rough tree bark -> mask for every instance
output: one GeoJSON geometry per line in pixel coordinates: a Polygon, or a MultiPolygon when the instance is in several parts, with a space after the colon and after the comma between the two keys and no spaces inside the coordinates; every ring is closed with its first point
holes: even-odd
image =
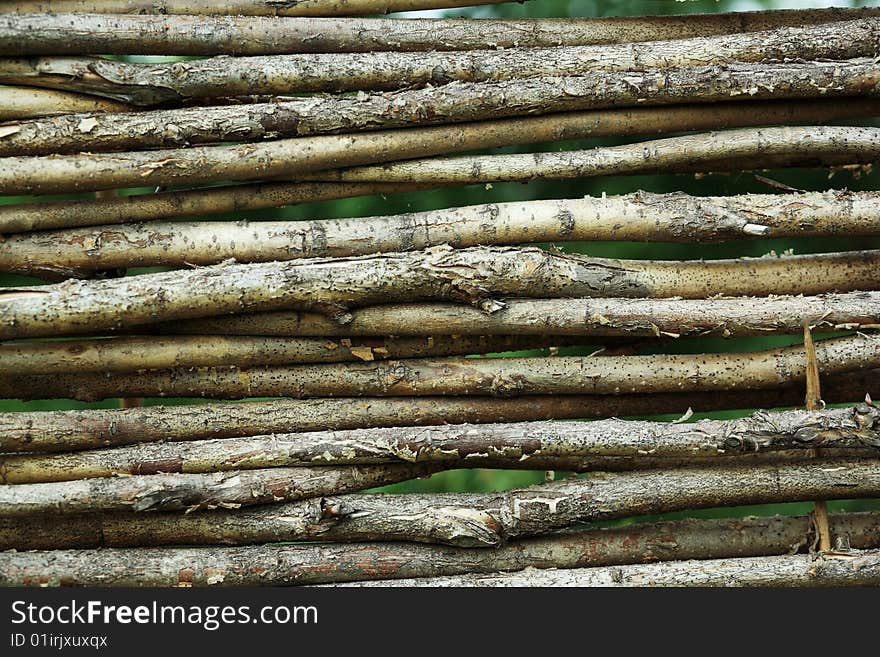
{"type": "Polygon", "coordinates": [[[182,15],[22,14],[0,15],[0,55],[124,54],[205,55],[262,55],[266,54],[393,51],[445,51],[525,47],[569,46],[677,39],[758,31],[880,16],[877,8],[862,7],[659,16],[636,16],[576,19],[491,20],[451,19],[299,18],[295,19],[231,16],[198,17],[182,15]]]}
{"type": "MultiPolygon", "coordinates": [[[[99,409],[41,412],[0,413],[0,452],[52,452],[99,448],[159,441],[179,441],[226,438],[263,434],[399,426],[422,426],[436,424],[511,422],[551,419],[601,418],[664,413],[683,415],[689,407],[701,411],[736,408],[796,406],[802,402],[802,396],[797,387],[755,391],[676,393],[609,396],[525,396],[514,399],[495,399],[486,397],[350,398],[304,400],[286,399],[269,401],[105,410],[99,409]]],[[[877,389],[880,373],[877,369],[827,376],[825,400],[830,403],[856,402],[877,389]]]]}
{"type": "Polygon", "coordinates": [[[304,181],[431,183],[435,185],[458,185],[500,181],[527,181],[539,179],[563,179],[630,174],[734,171],[759,168],[854,164],[869,164],[880,158],[880,129],[852,127],[786,127],[743,129],[682,136],[588,150],[524,154],[463,156],[414,160],[346,169],[335,169],[297,176],[304,181]]]}
{"type": "MultiPolygon", "coordinates": [[[[775,108],[784,102],[813,101],[835,96],[851,98],[846,104],[825,102],[840,118],[858,114],[861,108],[877,108],[877,101],[869,98],[877,95],[878,65],[873,59],[831,62],[739,64],[671,69],[595,73],[578,77],[521,79],[491,83],[461,83],[373,95],[287,98],[268,103],[163,110],[103,116],[76,114],[12,125],[0,142],[0,155],[47,154],[84,151],[95,152],[177,147],[222,141],[258,141],[262,139],[479,121],[484,132],[512,130],[507,142],[565,139],[566,131],[582,136],[590,125],[594,136],[619,133],[626,124],[619,114],[599,113],[595,110],[630,106],[673,105],[666,112],[681,112],[680,104],[737,101],[760,112],[752,122],[773,123],[775,108]],[[594,110],[571,117],[543,115],[594,110]],[[542,114],[518,121],[496,120],[542,114]],[[531,136],[529,129],[538,130],[538,136],[531,136]]],[[[810,105],[803,102],[801,116],[793,115],[790,122],[811,122],[810,105]]],[[[450,129],[448,140],[456,141],[464,138],[450,129]]],[[[480,149],[477,134],[467,137],[480,149]]],[[[652,132],[650,124],[641,131],[652,132]]]]}
{"type": "Polygon", "coordinates": [[[815,460],[808,464],[755,465],[604,474],[600,473],[503,492],[475,494],[338,495],[258,508],[196,513],[119,513],[53,516],[52,522],[34,522],[35,516],[0,518],[0,549],[27,549],[260,543],[305,540],[340,541],[410,541],[447,544],[465,547],[495,547],[511,538],[544,534],[579,523],[680,510],[720,506],[808,500],[876,497],[880,492],[880,460],[833,461],[815,460]]]}
{"type": "MultiPolygon", "coordinates": [[[[265,183],[138,195],[112,199],[102,199],[0,206],[0,234],[76,226],[89,226],[154,220],[162,218],[205,215],[282,206],[299,203],[373,194],[382,194],[431,188],[438,185],[296,183],[265,183]]],[[[761,124],[822,123],[836,119],[877,115],[877,100],[851,99],[845,103],[822,101],[718,103],[709,113],[700,105],[661,109],[648,107],[591,112],[587,120],[594,134],[649,134],[673,131],[717,129],[761,124]]],[[[553,116],[551,126],[563,126],[563,132],[553,132],[553,139],[565,139],[571,134],[565,125],[577,130],[584,118],[553,116]]],[[[540,125],[548,125],[544,118],[522,119],[518,125],[537,131],[540,125]]]]}
{"type": "MultiPolygon", "coordinates": [[[[779,555],[805,550],[812,542],[812,529],[809,517],[777,517],[707,520],[687,520],[561,533],[545,537],[516,540],[489,551],[422,544],[384,543],[253,546],[241,548],[113,549],[39,552],[0,552],[0,586],[235,586],[300,585],[384,579],[445,576],[472,573],[494,573],[532,569],[580,568],[637,563],[779,555]]],[[[873,549],[880,546],[880,516],[876,513],[850,513],[832,516],[832,525],[836,534],[846,537],[851,549],[873,549]]]]}
{"type": "Polygon", "coordinates": [[[441,464],[449,468],[483,467],[488,460],[494,466],[521,469],[534,457],[550,463],[580,460],[601,470],[605,458],[627,457],[637,469],[641,456],[659,466],[684,460],[707,464],[736,455],[787,450],[810,450],[820,445],[823,449],[872,448],[863,454],[880,458],[880,411],[865,403],[855,407],[820,411],[761,412],[739,420],[704,420],[691,424],[682,424],[608,419],[589,422],[535,422],[504,424],[446,425],[412,428],[401,427],[281,434],[165,444],[159,443],[47,456],[24,455],[0,457],[0,484],[24,484],[134,475],[160,470],[167,473],[199,473],[279,467],[326,465],[369,465],[403,463],[441,464]]]}
{"type": "Polygon", "coordinates": [[[652,564],[637,564],[612,567],[550,570],[530,570],[519,573],[495,575],[467,575],[418,579],[381,580],[372,582],[353,582],[339,586],[452,587],[532,587],[536,586],[599,587],[740,587],[877,586],[880,582],[880,550],[870,550],[825,554],[814,559],[811,555],[766,556],[720,560],[674,561],[652,564]]]}
{"type": "MultiPolygon", "coordinates": [[[[315,257],[343,257],[417,250],[445,244],[458,248],[480,245],[509,245],[540,242],[620,240],[686,242],[707,242],[763,238],[880,235],[880,193],[835,191],[784,194],[708,197],[640,192],[618,196],[478,205],[391,216],[309,221],[211,222],[153,222],[8,236],[0,244],[0,271],[36,276],[56,276],[62,271],[88,278],[89,272],[139,266],[175,266],[215,264],[231,258],[239,262],[260,262],[315,257]]],[[[396,331],[375,334],[400,335],[396,331]]]]}
{"type": "Polygon", "coordinates": [[[498,4],[509,0],[298,0],[294,2],[283,0],[231,0],[221,3],[211,0],[15,0],[7,11],[22,13],[62,13],[66,12],[120,14],[167,14],[273,16],[341,16],[379,14],[394,12],[494,4],[498,4]]]}
{"type": "MultiPolygon", "coordinates": [[[[780,349],[730,354],[667,354],[595,357],[565,356],[550,358],[464,358],[392,360],[372,363],[340,363],[240,370],[216,369],[178,369],[130,374],[96,373],[20,376],[13,381],[0,380],[0,398],[38,399],[69,398],[91,401],[112,397],[200,397],[220,399],[238,399],[252,397],[324,397],[466,395],[508,397],[524,395],[595,394],[606,395],[763,389],[795,385],[805,380],[804,350],[802,345],[780,349]]],[[[857,335],[821,341],[816,346],[822,375],[880,367],[880,335],[857,335]]]]}
{"type": "Polygon", "coordinates": [[[195,97],[385,90],[462,81],[477,82],[557,75],[576,75],[595,70],[620,71],[787,59],[810,60],[873,57],[880,46],[880,18],[869,18],[801,27],[787,27],[758,32],[639,43],[475,51],[402,53],[396,52],[305,54],[207,59],[173,63],[139,64],[84,57],[0,58],[0,82],[70,90],[103,96],[137,105],[156,105],[195,97]]]}
{"type": "Polygon", "coordinates": [[[154,185],[161,186],[203,184],[218,180],[236,181],[286,177],[306,181],[333,182],[428,183],[435,186],[503,181],[523,181],[653,173],[706,172],[778,167],[869,164],[880,158],[880,128],[849,126],[789,126],[758,129],[742,129],[663,138],[645,142],[572,151],[525,154],[463,156],[425,159],[425,155],[455,151],[459,147],[444,141],[445,127],[422,128],[418,130],[329,135],[229,146],[211,146],[122,153],[8,157],[0,159],[0,194],[48,194],[154,185]]]}
{"type": "Polygon", "coordinates": [[[70,514],[115,511],[148,512],[182,510],[189,512],[216,508],[235,509],[246,506],[305,499],[367,489],[430,475],[443,466],[402,464],[356,467],[352,466],[337,467],[331,466],[257,469],[244,471],[195,474],[165,473],[160,461],[139,472],[140,476],[102,478],[39,484],[0,485],[0,517],[29,517],[42,514],[70,514]]]}
{"type": "Polygon", "coordinates": [[[165,321],[281,309],[313,310],[331,315],[344,324],[352,318],[345,314],[350,307],[407,301],[444,300],[471,303],[490,313],[505,306],[494,297],[666,297],[703,298],[717,295],[758,296],[876,289],[880,251],[859,251],[825,254],[708,261],[642,261],[592,258],[570,254],[556,254],[536,248],[482,247],[455,250],[444,246],[416,252],[381,254],[354,258],[316,259],[250,264],[223,264],[182,271],[161,272],[108,280],[68,280],[60,284],[0,289],[0,339],[46,337],[122,329],[165,321]]]}
{"type": "Polygon", "coordinates": [[[298,363],[357,362],[391,359],[483,354],[567,345],[573,339],[536,336],[477,336],[439,335],[426,337],[396,338],[375,337],[334,340],[322,338],[291,339],[260,337],[185,336],[166,337],[144,336],[86,340],[6,343],[0,345],[0,376],[16,377],[27,374],[102,372],[132,372],[180,367],[217,367],[244,368],[298,363]]]}
{"type": "Polygon", "coordinates": [[[356,336],[437,334],[442,330],[457,335],[548,335],[596,337],[664,337],[668,338],[713,336],[730,337],[779,334],[799,334],[806,321],[818,332],[880,329],[880,294],[872,291],[809,296],[742,297],[699,299],[632,299],[610,298],[569,299],[506,299],[504,308],[490,314],[461,304],[431,303],[387,304],[351,310],[351,320],[344,325],[324,315],[301,312],[258,313],[217,318],[189,320],[154,327],[162,333],[261,336],[356,336]]]}

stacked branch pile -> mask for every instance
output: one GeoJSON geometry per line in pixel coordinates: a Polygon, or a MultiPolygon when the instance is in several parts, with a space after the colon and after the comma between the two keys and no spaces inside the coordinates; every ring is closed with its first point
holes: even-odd
{"type": "Polygon", "coordinates": [[[880,236],[880,192],[836,189],[716,196],[638,192],[522,202],[492,202],[491,183],[664,173],[704,174],[791,167],[867,170],[880,158],[880,129],[866,121],[880,110],[880,9],[831,9],[629,18],[510,20],[365,18],[361,15],[472,4],[450,0],[324,0],[218,3],[48,0],[6,3],[0,16],[0,195],[16,198],[0,206],[0,291],[0,398],[123,400],[123,408],[0,413],[0,583],[6,585],[119,585],[162,586],[278,584],[527,585],[851,585],[880,583],[880,511],[828,514],[825,500],[880,498],[880,411],[871,400],[880,378],[880,249],[823,251],[824,239],[880,236]],[[401,193],[484,184],[488,203],[401,214],[303,221],[250,219],[246,211],[353,197],[401,193]],[[537,245],[587,241],[711,243],[814,237],[811,254],[686,261],[599,258],[537,245]],[[503,492],[373,494],[369,489],[465,468],[547,471],[546,483],[503,492]],[[639,516],[719,507],[818,500],[812,515],[638,523],[639,516]],[[699,338],[803,335],[788,347],[700,354],[699,338]],[[493,148],[603,137],[628,138],[625,144],[577,150],[498,154],[493,148]],[[740,419],[690,421],[691,412],[754,409],[740,419]],[[138,398],[178,397],[183,403],[140,407],[138,398]],[[190,56],[157,63],[130,55],[190,56]],[[618,419],[664,414],[681,420],[618,419]]]}

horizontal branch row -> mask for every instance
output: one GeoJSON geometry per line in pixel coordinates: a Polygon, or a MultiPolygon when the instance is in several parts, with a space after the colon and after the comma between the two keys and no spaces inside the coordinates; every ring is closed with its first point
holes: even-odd
{"type": "Polygon", "coordinates": [[[50,337],[131,328],[166,321],[284,309],[311,310],[327,314],[346,325],[351,319],[348,308],[386,303],[441,300],[469,303],[491,313],[505,307],[496,297],[568,298],[587,297],[666,297],[759,296],[877,289],[880,251],[858,251],[824,254],[707,261],[647,261],[592,258],[574,254],[559,254],[532,247],[478,247],[459,249],[441,246],[422,251],[330,259],[312,259],[250,264],[223,263],[207,267],[103,280],[69,280],[58,284],[0,289],[0,339],[50,337]]]}
{"type": "MultiPolygon", "coordinates": [[[[323,544],[201,548],[142,548],[0,553],[0,586],[193,586],[304,585],[386,579],[417,578],[541,569],[590,568],[604,566],[699,559],[723,559],[790,554],[793,549],[803,552],[812,546],[814,532],[810,518],[777,516],[711,520],[686,520],[569,532],[537,538],[515,540],[489,551],[411,543],[323,544]]],[[[830,516],[832,532],[854,551],[880,548],[880,513],[847,513],[830,516]]]]}
{"type": "Polygon", "coordinates": [[[445,127],[423,128],[413,135],[411,130],[285,139],[257,144],[213,146],[120,153],[9,157],[0,159],[0,194],[47,194],[153,185],[195,185],[220,180],[249,180],[286,177],[306,181],[428,184],[432,187],[502,181],[524,181],[654,173],[707,172],[779,167],[869,164],[880,158],[880,128],[848,126],[813,126],[731,130],[663,138],[645,142],[573,151],[417,159],[427,154],[455,151],[457,147],[444,142],[445,127]]]}
{"type": "MultiPolygon", "coordinates": [[[[88,276],[90,272],[128,267],[210,265],[233,259],[240,263],[277,261],[316,257],[344,257],[418,250],[446,244],[459,249],[472,246],[574,241],[630,241],[707,242],[763,238],[880,235],[880,193],[834,191],[721,197],[696,197],[683,194],[653,194],[644,191],[626,195],[479,205],[381,217],[303,221],[215,222],[160,221],[6,236],[0,244],[0,271],[36,276],[88,276]]],[[[401,335],[397,330],[379,331],[373,335],[401,335]]]]}
{"type": "Polygon", "coordinates": [[[0,58],[0,82],[93,94],[141,106],[150,106],[200,97],[317,92],[337,92],[398,89],[411,86],[442,85],[454,81],[480,82],[557,75],[577,75],[592,71],[622,71],[787,59],[810,60],[874,57],[880,47],[880,18],[866,18],[800,27],[785,27],[757,32],[624,44],[443,52],[391,52],[307,54],[212,58],[182,62],[149,64],[83,57],[0,58]]]}
{"type": "Polygon", "coordinates": [[[181,367],[218,367],[243,368],[301,363],[357,362],[392,359],[424,358],[458,355],[472,355],[562,346],[575,342],[573,338],[560,339],[550,336],[475,336],[440,335],[436,336],[392,338],[374,337],[349,339],[198,336],[145,336],[84,340],[6,343],[0,345],[0,376],[17,376],[27,374],[80,373],[89,372],[130,372],[181,367]]]}
{"type": "MultiPolygon", "coordinates": [[[[441,186],[433,183],[416,185],[395,183],[307,183],[273,182],[145,194],[115,198],[86,199],[15,205],[0,205],[0,234],[78,226],[90,226],[233,212],[350,197],[411,191],[441,186]]],[[[760,102],[719,103],[708,113],[701,105],[670,108],[637,108],[591,112],[588,116],[573,115],[529,118],[500,122],[478,139],[511,141],[508,132],[518,139],[528,140],[527,134],[540,134],[551,139],[564,139],[580,133],[586,124],[596,134],[645,134],[804,122],[816,124],[832,120],[876,115],[880,106],[877,100],[853,98],[844,103],[825,100],[788,102],[784,101],[760,102]]],[[[454,141],[461,132],[452,129],[449,137],[454,141]]],[[[463,128],[472,137],[480,132],[463,128]]]]}
{"type": "Polygon", "coordinates": [[[767,30],[865,18],[880,15],[876,8],[862,7],[657,16],[516,20],[421,18],[400,20],[367,18],[349,19],[221,16],[68,14],[8,14],[0,16],[0,55],[26,56],[71,54],[252,55],[312,52],[435,51],[586,45],[676,39],[767,30]]]}
{"type": "Polygon", "coordinates": [[[413,428],[400,427],[295,433],[168,443],[149,443],[127,447],[43,456],[27,455],[0,457],[0,484],[24,484],[146,474],[157,472],[189,474],[299,466],[373,465],[401,463],[441,464],[447,468],[502,467],[513,469],[528,468],[531,460],[541,461],[539,469],[576,470],[600,469],[617,461],[639,469],[643,460],[651,467],[688,462],[708,465],[735,455],[813,449],[820,446],[827,457],[830,450],[859,449],[867,456],[880,457],[880,411],[864,403],[855,407],[817,411],[760,412],[738,420],[703,420],[692,424],[608,419],[586,422],[543,422],[443,425],[413,428]]]}
{"type": "Polygon", "coordinates": [[[381,14],[394,12],[449,8],[477,5],[500,4],[509,0],[298,0],[292,2],[273,0],[231,0],[221,3],[211,0],[14,0],[6,3],[5,11],[20,13],[55,13],[80,12],[117,14],[232,15],[259,16],[335,16],[381,14]]]}
{"type": "MultiPolygon", "coordinates": [[[[646,337],[669,338],[711,336],[730,337],[781,334],[800,334],[807,322],[815,332],[864,330],[877,329],[880,316],[880,294],[868,291],[810,296],[740,297],[699,299],[632,299],[616,298],[558,299],[505,299],[503,308],[489,314],[470,306],[446,303],[412,303],[371,306],[350,310],[350,320],[343,324],[325,315],[297,311],[258,313],[203,319],[186,320],[153,327],[162,334],[177,335],[275,336],[416,336],[446,331],[456,335],[579,336],[595,338],[624,337],[646,337]]],[[[13,354],[19,347],[10,345],[1,349],[13,354]]],[[[54,349],[44,345],[27,349],[54,349]]]]}
{"type": "MultiPolygon", "coordinates": [[[[532,115],[651,105],[678,105],[692,103],[817,100],[832,97],[875,97],[879,68],[874,58],[831,62],[768,63],[589,73],[581,76],[531,78],[487,83],[459,83],[373,95],[285,98],[273,102],[96,115],[78,113],[6,126],[0,142],[0,156],[14,155],[135,150],[188,146],[193,144],[271,139],[332,133],[370,131],[478,121],[486,132],[502,125],[514,130],[506,144],[621,133],[623,122],[601,113],[585,114],[577,125],[565,117],[524,122],[498,120],[532,115]],[[538,128],[537,135],[515,130],[519,125],[538,128]],[[586,127],[592,117],[592,132],[586,127]]],[[[471,142],[473,149],[489,147],[492,142],[480,142],[477,135],[450,133],[449,140],[471,142]]],[[[765,121],[773,120],[773,108],[758,104],[758,109],[765,121]]],[[[856,109],[839,107],[840,117],[856,109]]],[[[809,112],[799,122],[810,121],[809,112]]]]}
{"type": "MultiPolygon", "coordinates": [[[[699,354],[665,354],[595,357],[568,356],[550,357],[412,359],[354,363],[336,363],[248,369],[208,368],[196,369],[186,368],[130,373],[84,373],[20,376],[0,380],[0,398],[37,399],[70,398],[91,401],[114,397],[198,397],[224,399],[259,397],[324,397],[468,395],[510,397],[525,395],[594,394],[605,395],[766,389],[799,384],[805,380],[804,347],[798,346],[743,353],[699,354]]],[[[880,335],[856,335],[820,341],[815,347],[821,374],[826,375],[880,367],[880,335]]]]}
{"type": "MultiPolygon", "coordinates": [[[[469,547],[494,547],[516,537],[546,534],[579,523],[689,509],[775,502],[868,498],[880,496],[880,459],[835,460],[815,459],[811,462],[592,474],[589,478],[571,478],[515,490],[487,493],[429,494],[354,494],[327,496],[283,504],[265,504],[257,508],[181,513],[96,512],[102,501],[95,498],[85,514],[54,513],[50,516],[22,515],[26,503],[24,489],[56,490],[80,483],[5,485],[3,495],[11,497],[14,492],[20,502],[9,505],[18,515],[0,517],[0,549],[55,549],[83,547],[238,544],[297,541],[413,541],[469,547]],[[51,518],[51,522],[35,522],[35,518],[51,518]]],[[[153,509],[162,496],[158,492],[154,498],[146,498],[153,509]]],[[[124,479],[152,479],[166,475],[151,475],[124,479]]],[[[68,504],[45,511],[71,510],[68,504]]]]}
{"type": "MultiPolygon", "coordinates": [[[[803,391],[796,387],[782,387],[769,390],[649,394],[645,395],[576,395],[524,396],[511,399],[484,397],[430,397],[285,399],[239,403],[218,403],[136,408],[0,413],[0,452],[29,452],[40,453],[102,448],[160,441],[170,442],[241,437],[265,434],[386,427],[420,426],[442,424],[517,422],[554,419],[603,418],[667,413],[683,416],[689,407],[699,412],[723,409],[766,408],[803,405],[803,391]]],[[[863,370],[824,377],[824,400],[830,403],[859,402],[871,391],[879,398],[880,370],[863,370]]]]}
{"type": "Polygon", "coordinates": [[[638,564],[610,567],[530,571],[521,573],[486,575],[466,575],[347,583],[339,586],[458,587],[533,587],[537,586],[554,587],[750,587],[877,586],[880,582],[880,550],[862,551],[823,554],[817,557],[803,555],[765,556],[747,558],[671,561],[653,564],[638,564]]]}

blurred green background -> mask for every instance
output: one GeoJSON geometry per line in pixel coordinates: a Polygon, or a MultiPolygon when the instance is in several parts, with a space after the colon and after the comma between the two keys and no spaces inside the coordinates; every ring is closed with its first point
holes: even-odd
{"type": "MultiPolygon", "coordinates": [[[[489,189],[479,186],[382,196],[347,199],[213,217],[217,219],[310,219],[391,214],[481,203],[621,194],[641,190],[656,192],[682,191],[698,195],[730,195],[740,193],[779,193],[749,172],[710,176],[670,175],[610,177],[574,181],[495,184],[489,189]]],[[[510,3],[470,9],[414,13],[409,15],[496,17],[521,18],[702,13],[784,8],[876,5],[858,0],[803,2],[792,0],[704,0],[677,3],[671,0],[533,0],[525,4],[510,3]]],[[[564,250],[598,256],[663,259],[719,258],[762,255],[771,251],[804,253],[880,247],[880,238],[838,238],[770,240],[696,246],[689,245],[607,242],[578,242],[558,245],[564,250]]],[[[545,473],[484,470],[459,470],[381,489],[394,492],[427,491],[475,491],[498,490],[542,481],[545,473]]],[[[858,177],[848,172],[791,169],[760,172],[764,176],[801,190],[843,189],[865,190],[880,189],[880,173],[863,170],[858,177]]],[[[797,337],[728,340],[710,339],[685,341],[663,347],[667,351],[738,351],[766,348],[799,342],[797,337]]],[[[672,514],[664,517],[714,517],[749,514],[808,513],[811,503],[720,509],[672,514]]],[[[25,402],[0,399],[0,411],[42,410],[118,406],[118,399],[89,404],[62,400],[25,402]]],[[[536,150],[569,150],[621,143],[621,139],[588,139],[500,149],[493,152],[526,152],[536,150]]],[[[880,509],[880,499],[830,503],[831,510],[880,509]]],[[[10,275],[0,277],[0,286],[33,284],[40,281],[10,275]]],[[[750,410],[695,414],[693,419],[737,417],[750,410]]],[[[146,399],[145,404],[205,403],[198,399],[174,400],[146,399]]],[[[560,353],[588,354],[596,350],[595,344],[566,349],[560,353]]],[[[0,203],[28,202],[28,198],[0,198],[0,203]]],[[[877,125],[876,120],[861,121],[861,125],[877,125]]],[[[654,417],[658,419],[676,419],[679,415],[654,417]]],[[[150,190],[126,190],[122,193],[136,193],[150,190]]],[[[537,355],[543,352],[520,352],[537,355]]]]}

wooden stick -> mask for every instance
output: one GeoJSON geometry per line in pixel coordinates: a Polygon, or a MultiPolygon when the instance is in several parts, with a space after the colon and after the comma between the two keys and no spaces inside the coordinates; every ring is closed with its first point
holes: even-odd
{"type": "MultiPolygon", "coordinates": [[[[647,192],[592,198],[479,205],[391,216],[308,221],[212,222],[154,222],[7,236],[0,244],[0,271],[47,277],[58,276],[60,272],[87,277],[89,272],[127,267],[204,265],[215,264],[231,258],[239,262],[261,262],[313,257],[343,257],[417,250],[447,244],[457,248],[537,242],[618,240],[688,242],[706,242],[763,238],[880,235],[880,193],[838,191],[720,197],[694,197],[683,194],[652,194],[647,192]],[[492,232],[486,232],[486,217],[492,220],[492,232]]],[[[374,333],[399,336],[395,330],[374,333]]]]}
{"type": "Polygon", "coordinates": [[[876,289],[880,251],[869,251],[727,260],[674,262],[603,259],[570,254],[556,254],[536,248],[480,247],[455,250],[445,246],[424,251],[380,254],[355,258],[318,259],[250,264],[223,264],[182,271],[162,272],[115,279],[82,281],[70,280],[54,285],[0,288],[0,339],[49,337],[133,328],[164,321],[285,309],[313,310],[333,316],[342,324],[348,323],[347,308],[385,303],[437,300],[467,302],[491,313],[505,307],[496,297],[666,297],[703,298],[718,295],[816,294],[826,292],[876,289]]]}
{"type": "Polygon", "coordinates": [[[448,331],[457,335],[547,335],[597,337],[651,337],[670,338],[711,336],[730,337],[779,334],[801,334],[804,320],[808,320],[817,332],[877,329],[880,322],[880,294],[872,291],[809,296],[740,297],[700,299],[631,299],[609,298],[570,299],[506,299],[504,308],[490,314],[462,304],[438,303],[387,304],[354,309],[350,313],[352,320],[343,325],[324,315],[306,312],[284,311],[182,321],[154,327],[161,333],[178,334],[292,336],[420,335],[448,331]]]}
{"type": "MultiPolygon", "coordinates": [[[[659,523],[561,533],[545,537],[516,540],[489,551],[411,543],[324,544],[202,548],[141,548],[0,553],[0,585],[5,586],[260,586],[299,585],[407,578],[417,578],[539,569],[582,568],[637,563],[785,555],[796,549],[802,552],[810,540],[810,518],[777,516],[710,520],[689,519],[659,523]]],[[[861,550],[880,547],[880,516],[876,513],[850,513],[831,516],[836,533],[847,536],[851,548],[861,550]]]]}
{"type": "Polygon", "coordinates": [[[466,575],[417,579],[381,580],[369,582],[354,582],[340,586],[461,587],[469,586],[492,587],[496,586],[519,587],[545,586],[654,587],[752,587],[877,586],[880,582],[880,549],[862,552],[854,551],[824,556],[817,560],[805,555],[766,556],[746,558],[690,561],[673,561],[654,564],[638,564],[612,567],[550,570],[494,575],[466,575]]]}
{"type": "Polygon", "coordinates": [[[538,460],[559,470],[594,470],[621,463],[634,468],[674,466],[680,462],[707,465],[744,454],[806,451],[821,443],[825,449],[860,449],[865,457],[880,457],[880,412],[865,403],[854,407],[822,411],[759,412],[747,418],[735,420],[703,420],[693,424],[681,424],[610,419],[587,422],[544,422],[443,425],[414,428],[397,427],[281,434],[172,443],[149,443],[135,446],[46,456],[25,455],[0,457],[0,484],[25,484],[144,474],[156,471],[187,474],[280,467],[327,465],[369,465],[403,463],[441,464],[447,468],[493,467],[532,468],[530,461],[538,460]],[[568,465],[580,460],[577,469],[568,465]]]}
{"type": "MultiPolygon", "coordinates": [[[[0,413],[0,452],[52,452],[100,448],[159,441],[181,441],[228,438],[263,434],[379,427],[469,423],[514,422],[553,419],[596,418],[670,413],[680,417],[690,407],[699,412],[722,409],[797,406],[801,397],[796,387],[753,391],[677,393],[609,396],[525,396],[512,399],[499,399],[486,397],[348,398],[304,400],[288,399],[240,403],[219,403],[164,407],[156,406],[121,411],[102,409],[0,413]]],[[[879,373],[875,369],[829,376],[826,397],[830,403],[858,402],[869,392],[876,392],[879,373]]]]}
{"type": "MultiPolygon", "coordinates": [[[[741,353],[590,357],[568,356],[549,358],[464,358],[392,360],[370,363],[339,363],[239,370],[219,369],[182,369],[153,371],[136,374],[90,373],[20,376],[12,380],[0,379],[0,398],[37,399],[70,398],[88,401],[120,396],[169,397],[201,397],[227,400],[254,397],[348,397],[462,395],[513,397],[524,395],[595,394],[606,395],[765,389],[800,384],[806,378],[802,346],[741,353]]],[[[824,340],[817,347],[822,372],[828,374],[880,367],[880,335],[860,335],[824,340]]]]}
{"type": "MultiPolygon", "coordinates": [[[[0,518],[0,549],[57,549],[77,547],[239,544],[305,540],[340,541],[413,541],[471,547],[495,547],[512,538],[545,534],[578,523],[696,508],[804,500],[869,498],[880,496],[880,460],[829,461],[824,459],[801,464],[755,465],[665,470],[607,474],[598,473],[586,478],[572,478],[510,491],[474,494],[340,495],[284,504],[268,504],[259,508],[197,513],[119,513],[52,516],[52,522],[35,522],[39,515],[0,518]]],[[[56,486],[62,484],[34,484],[30,486],[56,486]]]]}
{"type": "Polygon", "coordinates": [[[196,60],[179,63],[144,64],[85,57],[0,58],[0,82],[90,93],[141,106],[179,102],[186,98],[265,94],[390,90],[413,86],[440,85],[455,81],[480,82],[556,75],[569,76],[594,71],[622,71],[763,61],[767,59],[840,60],[874,56],[880,40],[880,18],[867,18],[815,25],[784,27],[766,31],[638,43],[443,52],[386,52],[277,55],[196,60]]]}

